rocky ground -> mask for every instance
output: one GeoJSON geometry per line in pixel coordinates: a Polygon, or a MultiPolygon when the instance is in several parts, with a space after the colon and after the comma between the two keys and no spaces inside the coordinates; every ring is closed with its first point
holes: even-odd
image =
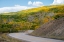
{"type": "Polygon", "coordinates": [[[64,40],[64,18],[60,18],[55,20],[54,20],[47,23],[43,25],[39,28],[33,32],[32,31],[31,35],[36,36],[49,38],[60,39],[64,40]]]}

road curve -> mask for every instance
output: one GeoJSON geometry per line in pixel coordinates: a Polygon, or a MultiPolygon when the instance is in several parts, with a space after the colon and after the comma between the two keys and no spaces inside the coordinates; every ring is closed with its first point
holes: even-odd
{"type": "Polygon", "coordinates": [[[64,41],[60,40],[58,40],[46,38],[37,37],[33,36],[27,35],[27,33],[11,33],[8,35],[17,39],[23,40],[31,42],[64,42],[64,41]]]}

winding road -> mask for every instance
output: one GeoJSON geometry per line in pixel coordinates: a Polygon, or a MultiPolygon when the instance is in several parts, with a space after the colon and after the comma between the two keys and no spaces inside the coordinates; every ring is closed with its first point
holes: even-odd
{"type": "Polygon", "coordinates": [[[37,37],[33,36],[27,35],[27,33],[11,33],[8,35],[17,39],[23,40],[31,42],[64,42],[64,41],[60,40],[58,40],[46,38],[37,37]]]}

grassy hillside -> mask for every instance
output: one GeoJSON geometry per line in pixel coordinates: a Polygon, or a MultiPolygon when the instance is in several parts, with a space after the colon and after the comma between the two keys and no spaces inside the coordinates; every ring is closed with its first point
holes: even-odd
{"type": "Polygon", "coordinates": [[[23,30],[30,30],[28,29],[34,30],[38,28],[42,25],[52,20],[59,18],[64,17],[64,5],[55,5],[53,6],[44,6],[37,8],[30,9],[26,10],[19,11],[17,12],[3,13],[0,14],[0,32],[15,32],[23,30]]]}

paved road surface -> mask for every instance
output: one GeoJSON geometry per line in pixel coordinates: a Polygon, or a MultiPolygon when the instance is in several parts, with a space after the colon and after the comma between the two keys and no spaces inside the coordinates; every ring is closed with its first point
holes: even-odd
{"type": "Polygon", "coordinates": [[[60,40],[58,40],[46,38],[37,37],[33,36],[27,35],[27,33],[10,33],[9,36],[22,40],[28,41],[31,42],[64,42],[64,41],[60,40]]]}

